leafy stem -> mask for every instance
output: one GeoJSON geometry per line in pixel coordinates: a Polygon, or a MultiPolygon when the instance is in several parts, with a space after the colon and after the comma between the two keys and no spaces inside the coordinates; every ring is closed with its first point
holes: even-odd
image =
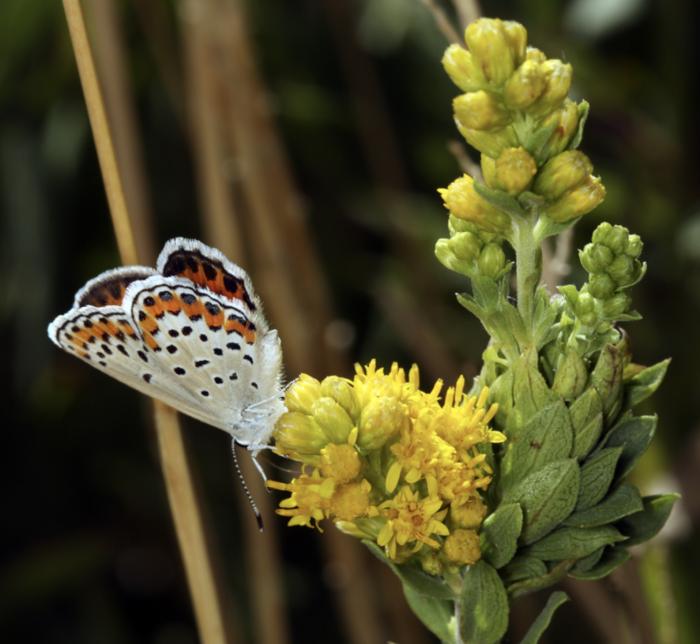
{"type": "Polygon", "coordinates": [[[541,250],[534,233],[534,225],[532,219],[528,217],[519,217],[513,219],[514,234],[512,243],[516,256],[516,281],[518,309],[523,320],[528,338],[531,338],[534,321],[534,295],[541,276],[541,250]]]}

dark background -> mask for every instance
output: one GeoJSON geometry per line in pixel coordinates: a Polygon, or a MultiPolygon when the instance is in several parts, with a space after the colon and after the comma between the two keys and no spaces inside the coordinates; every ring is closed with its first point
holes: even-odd
{"type": "MultiPolygon", "coordinates": [[[[69,308],[73,293],[91,276],[120,263],[61,3],[5,0],[0,3],[0,157],[1,249],[0,332],[2,387],[0,634],[2,642],[187,644],[198,640],[159,466],[149,407],[138,395],[59,351],[45,337],[48,321],[69,308]]],[[[332,299],[334,321],[317,342],[320,353],[330,344],[353,360],[420,362],[426,380],[475,373],[486,336],[451,294],[461,286],[431,255],[435,238],[445,234],[445,215],[435,191],[460,173],[446,142],[456,139],[450,100],[457,93],[438,63],[446,43],[431,14],[419,0],[302,0],[295,2],[257,0],[245,6],[257,62],[307,216],[306,224],[332,299]]],[[[636,362],[650,364],[672,355],[668,378],[645,411],[657,410],[661,418],[656,438],[635,479],[644,492],[680,490],[685,498],[666,531],[610,581],[566,585],[575,601],[558,612],[548,641],[606,641],[606,597],[617,603],[613,614],[630,623],[643,622],[643,641],[692,643],[700,639],[697,605],[700,547],[695,530],[700,518],[700,438],[698,377],[700,304],[700,230],[696,6],[691,1],[523,1],[482,3],[484,14],[523,21],[532,44],[575,65],[574,97],[585,97],[592,105],[583,145],[609,191],[605,203],[576,227],[576,246],[583,246],[600,220],[623,224],[643,237],[649,271],[632,295],[645,320],[629,325],[636,362]]],[[[183,76],[184,3],[113,2],[127,54],[126,73],[133,97],[157,247],[170,236],[202,236],[202,183],[197,177],[187,110],[190,88],[183,76]]],[[[238,641],[256,641],[242,522],[226,436],[192,421],[183,421],[220,555],[221,572],[236,604],[238,641]]],[[[278,523],[289,642],[351,642],[333,597],[344,583],[336,562],[326,558],[318,533],[278,523]]],[[[386,640],[431,642],[412,621],[397,635],[400,612],[379,592],[373,599],[386,640]]],[[[522,602],[514,626],[530,622],[544,597],[522,602]]],[[[576,260],[571,279],[582,278],[576,260]]],[[[381,574],[368,560],[368,575],[381,574]]],[[[103,33],[91,22],[93,40],[103,33]]]]}

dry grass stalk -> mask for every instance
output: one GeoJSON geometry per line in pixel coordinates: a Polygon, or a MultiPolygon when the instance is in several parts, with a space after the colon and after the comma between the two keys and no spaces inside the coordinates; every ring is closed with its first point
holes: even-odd
{"type": "MultiPolygon", "coordinates": [[[[211,557],[206,540],[202,515],[184,445],[181,431],[176,412],[156,401],[155,406],[156,428],[167,490],[193,601],[201,640],[206,644],[226,644],[234,641],[227,629],[221,597],[214,575],[211,557]]],[[[124,192],[123,178],[118,165],[111,132],[98,79],[82,10],[79,0],[64,0],[64,8],[92,129],[120,254],[124,264],[136,264],[140,259],[124,192]]]]}

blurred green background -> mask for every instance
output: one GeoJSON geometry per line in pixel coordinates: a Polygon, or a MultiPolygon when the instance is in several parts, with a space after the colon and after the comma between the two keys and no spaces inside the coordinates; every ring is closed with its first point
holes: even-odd
{"type": "MultiPolygon", "coordinates": [[[[147,406],[138,395],[59,351],[45,337],[48,321],[69,308],[73,294],[89,277],[120,263],[61,3],[5,0],[0,3],[0,181],[2,268],[7,280],[0,296],[3,441],[0,600],[0,638],[3,642],[187,644],[198,640],[168,508],[147,406]]],[[[475,374],[486,335],[452,297],[462,285],[433,258],[432,245],[445,229],[445,215],[435,191],[460,173],[447,142],[458,139],[451,115],[452,86],[439,63],[446,41],[420,0],[250,0],[244,7],[256,58],[290,163],[335,315],[317,344],[345,351],[352,360],[419,362],[426,379],[475,374]]],[[[575,583],[565,588],[575,598],[556,617],[548,642],[606,641],[603,598],[611,596],[628,623],[645,622],[639,641],[692,643],[700,640],[699,586],[700,560],[700,412],[697,363],[700,358],[700,218],[697,96],[698,8],[691,0],[663,3],[646,0],[526,0],[481,3],[483,14],[522,21],[533,45],[574,64],[574,97],[587,99],[592,107],[582,149],[591,157],[609,192],[605,203],[576,227],[576,245],[580,247],[603,218],[626,226],[643,237],[649,273],[632,294],[644,321],[628,325],[636,362],[651,364],[669,355],[673,360],[667,380],[645,411],[657,410],[662,420],[637,482],[644,492],[680,490],[684,497],[667,530],[627,567],[634,571],[596,584],[575,583]],[[642,603],[627,600],[636,579],[642,603]]],[[[158,247],[171,236],[201,236],[201,186],[197,179],[187,115],[191,89],[183,79],[183,14],[198,2],[111,2],[128,54],[125,71],[131,89],[158,247]]],[[[228,440],[221,434],[186,420],[186,430],[221,557],[221,571],[238,607],[237,641],[257,641],[228,440]]],[[[326,559],[317,533],[299,528],[280,530],[289,642],[351,642],[333,598],[344,578],[326,559]]],[[[385,598],[378,592],[375,602],[387,640],[431,642],[415,623],[403,640],[396,632],[385,598]]],[[[537,597],[515,612],[514,626],[530,621],[537,597]]],[[[98,23],[92,22],[93,40],[103,37],[98,23]]],[[[574,256],[571,279],[582,278],[574,256]]]]}

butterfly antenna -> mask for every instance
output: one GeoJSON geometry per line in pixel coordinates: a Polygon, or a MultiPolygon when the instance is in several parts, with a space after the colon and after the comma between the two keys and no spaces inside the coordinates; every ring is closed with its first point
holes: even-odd
{"type": "Polygon", "coordinates": [[[255,515],[257,524],[260,531],[263,532],[263,519],[261,514],[248,487],[243,474],[240,468],[237,456],[235,439],[232,443],[232,453],[236,471],[248,501],[255,515]]]}

